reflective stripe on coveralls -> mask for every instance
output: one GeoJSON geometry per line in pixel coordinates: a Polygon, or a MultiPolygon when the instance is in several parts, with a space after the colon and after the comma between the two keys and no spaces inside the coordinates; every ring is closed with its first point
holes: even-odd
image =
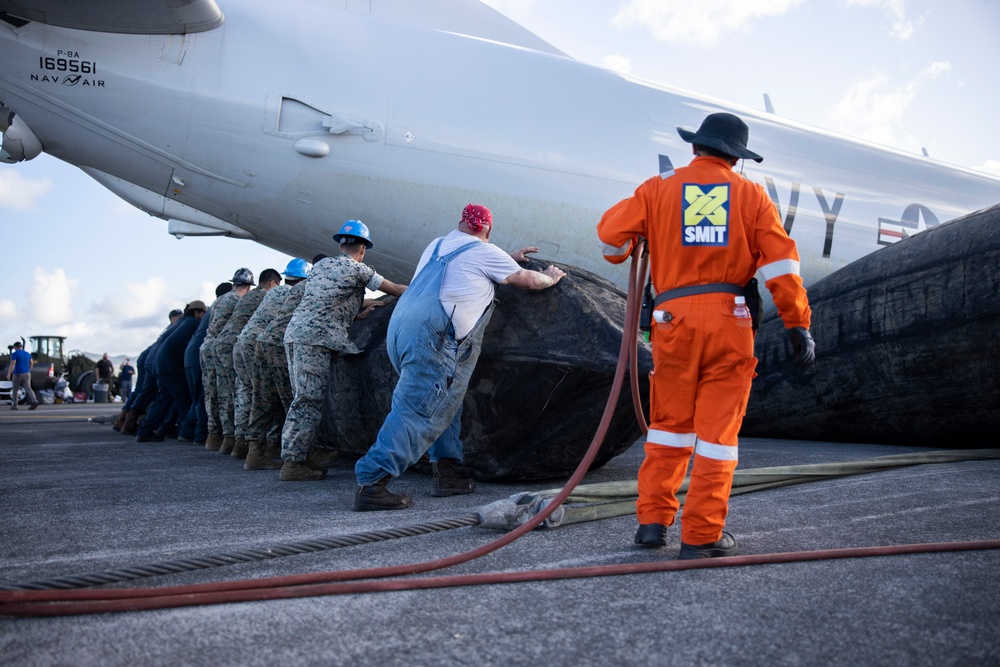
{"type": "MultiPolygon", "coordinates": [[[[601,253],[607,258],[612,257],[617,259],[619,258],[623,261],[628,258],[631,248],[631,240],[621,246],[617,247],[602,243],[600,245],[601,253]]],[[[615,263],[620,263],[616,261],[615,263]]]]}
{"type": "Polygon", "coordinates": [[[399,376],[392,398],[391,410],[380,430],[376,441],[355,467],[358,483],[363,486],[375,483],[386,475],[398,476],[427,452],[432,463],[444,458],[463,460],[460,433],[463,400],[480,353],[482,337],[494,307],[492,302],[463,341],[456,341],[450,317],[440,302],[441,285],[449,262],[479,241],[473,241],[439,258],[440,240],[430,260],[414,278],[395,307],[387,331],[387,349],[392,366],[399,376]]]}

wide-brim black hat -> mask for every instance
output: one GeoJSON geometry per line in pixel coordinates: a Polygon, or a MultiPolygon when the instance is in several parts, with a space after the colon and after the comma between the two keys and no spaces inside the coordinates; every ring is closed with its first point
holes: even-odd
{"type": "Polygon", "coordinates": [[[719,151],[727,155],[743,159],[751,159],[757,162],[762,162],[763,157],[747,149],[748,127],[739,117],[729,113],[713,113],[705,118],[697,132],[691,132],[678,126],[677,130],[682,139],[688,143],[702,145],[719,151]]]}

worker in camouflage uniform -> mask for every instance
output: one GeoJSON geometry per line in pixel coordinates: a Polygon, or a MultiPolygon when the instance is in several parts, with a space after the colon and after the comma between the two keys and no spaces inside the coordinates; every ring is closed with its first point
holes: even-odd
{"type": "MultiPolygon", "coordinates": [[[[258,298],[254,293],[263,291],[264,295],[252,312],[246,323],[237,335],[232,352],[234,371],[233,399],[234,415],[235,443],[232,456],[238,458],[245,459],[250,448],[246,437],[246,430],[252,398],[252,367],[248,365],[244,357],[244,347],[240,341],[250,340],[250,351],[251,360],[256,338],[263,326],[262,322],[266,322],[264,313],[251,327],[252,322],[267,300],[268,295],[276,288],[283,287],[281,275],[271,268],[261,274],[260,285],[243,299],[231,318],[231,322],[242,318],[258,298]]],[[[269,303],[268,310],[274,310],[269,303]]]]}
{"type": "Polygon", "coordinates": [[[236,428],[235,407],[237,388],[237,373],[233,350],[239,335],[270,289],[281,282],[281,274],[274,269],[267,269],[261,273],[258,286],[245,294],[237,303],[232,314],[223,328],[216,336],[213,343],[213,353],[216,359],[216,378],[219,416],[223,437],[219,453],[245,459],[247,452],[246,441],[236,439],[236,428]]]}
{"type": "MultiPolygon", "coordinates": [[[[281,433],[287,413],[294,398],[290,378],[290,365],[283,342],[286,328],[305,292],[305,280],[299,280],[287,291],[278,313],[265,327],[258,338],[255,347],[255,363],[254,394],[248,426],[248,441],[265,438],[264,459],[281,459],[281,433]]],[[[316,460],[315,451],[307,459],[307,464],[324,473],[326,469],[323,461],[316,460]]],[[[319,253],[313,259],[314,265],[328,256],[319,253]]]]}
{"type": "MultiPolygon", "coordinates": [[[[237,338],[233,353],[237,376],[237,386],[235,406],[235,420],[237,444],[242,439],[246,442],[247,452],[244,470],[277,469],[281,468],[281,463],[265,455],[265,438],[268,433],[250,434],[249,421],[255,394],[260,383],[256,366],[256,341],[263,330],[278,314],[290,287],[306,277],[308,264],[302,259],[292,259],[283,273],[286,283],[276,285],[269,290],[237,338]]],[[[274,440],[280,438],[280,432],[276,432],[274,440]]],[[[272,423],[268,428],[275,428],[272,423]]]]}
{"type": "Polygon", "coordinates": [[[284,339],[288,356],[291,360],[291,375],[294,397],[282,433],[282,467],[280,477],[281,481],[309,481],[321,479],[325,473],[308,466],[306,462],[321,421],[323,406],[329,384],[332,359],[341,352],[358,352],[348,338],[349,329],[354,319],[366,316],[377,303],[365,299],[365,288],[399,297],[407,288],[385,279],[363,261],[366,250],[373,246],[367,226],[360,221],[349,220],[334,237],[340,245],[341,255],[322,260],[314,266],[306,283],[305,293],[287,328],[284,339]]]}
{"type": "Polygon", "coordinates": [[[232,278],[233,289],[215,300],[210,308],[211,318],[199,353],[203,379],[204,400],[208,417],[208,435],[205,446],[209,450],[220,450],[223,440],[222,424],[220,419],[216,362],[214,351],[214,340],[225,326],[242,296],[247,293],[255,283],[253,274],[248,268],[239,268],[232,278]]]}

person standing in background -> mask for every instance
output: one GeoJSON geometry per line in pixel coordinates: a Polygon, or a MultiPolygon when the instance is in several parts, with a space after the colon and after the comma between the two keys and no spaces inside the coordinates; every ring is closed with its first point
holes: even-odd
{"type": "Polygon", "coordinates": [[[30,410],[36,409],[39,403],[32,389],[30,372],[33,365],[33,360],[30,354],[23,350],[23,344],[18,341],[13,344],[14,349],[11,354],[11,359],[6,376],[8,380],[12,380],[13,385],[11,391],[12,410],[17,410],[19,388],[24,386],[26,397],[30,403],[30,410]]]}
{"type": "Polygon", "coordinates": [[[119,382],[120,394],[123,401],[127,401],[131,395],[135,373],[135,367],[131,365],[130,358],[128,358],[120,365],[119,372],[119,382]]]}

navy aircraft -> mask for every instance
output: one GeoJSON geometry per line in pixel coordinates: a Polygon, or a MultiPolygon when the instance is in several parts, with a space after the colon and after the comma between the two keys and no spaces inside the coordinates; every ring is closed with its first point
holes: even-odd
{"type": "Polygon", "coordinates": [[[362,218],[380,231],[371,259],[390,280],[408,280],[425,242],[453,225],[461,208],[470,201],[488,204],[499,221],[497,240],[506,247],[538,246],[544,258],[585,268],[623,284],[625,272],[602,261],[594,230],[601,213],[653,174],[690,161],[690,146],[677,137],[676,126],[697,127],[708,112],[731,111],[750,125],[752,147],[767,159],[737,167],[767,187],[802,255],[802,274],[806,285],[879,248],[947,220],[1000,201],[1000,179],[823,131],[774,115],[654,84],[577,62],[478,0],[439,0],[417,3],[389,0],[285,0],[279,8],[263,0],[79,0],[0,0],[0,131],[4,132],[0,160],[13,164],[45,152],[74,165],[141,210],[168,221],[168,232],[176,236],[225,235],[253,240],[294,256],[311,257],[348,218],[362,218]]]}

